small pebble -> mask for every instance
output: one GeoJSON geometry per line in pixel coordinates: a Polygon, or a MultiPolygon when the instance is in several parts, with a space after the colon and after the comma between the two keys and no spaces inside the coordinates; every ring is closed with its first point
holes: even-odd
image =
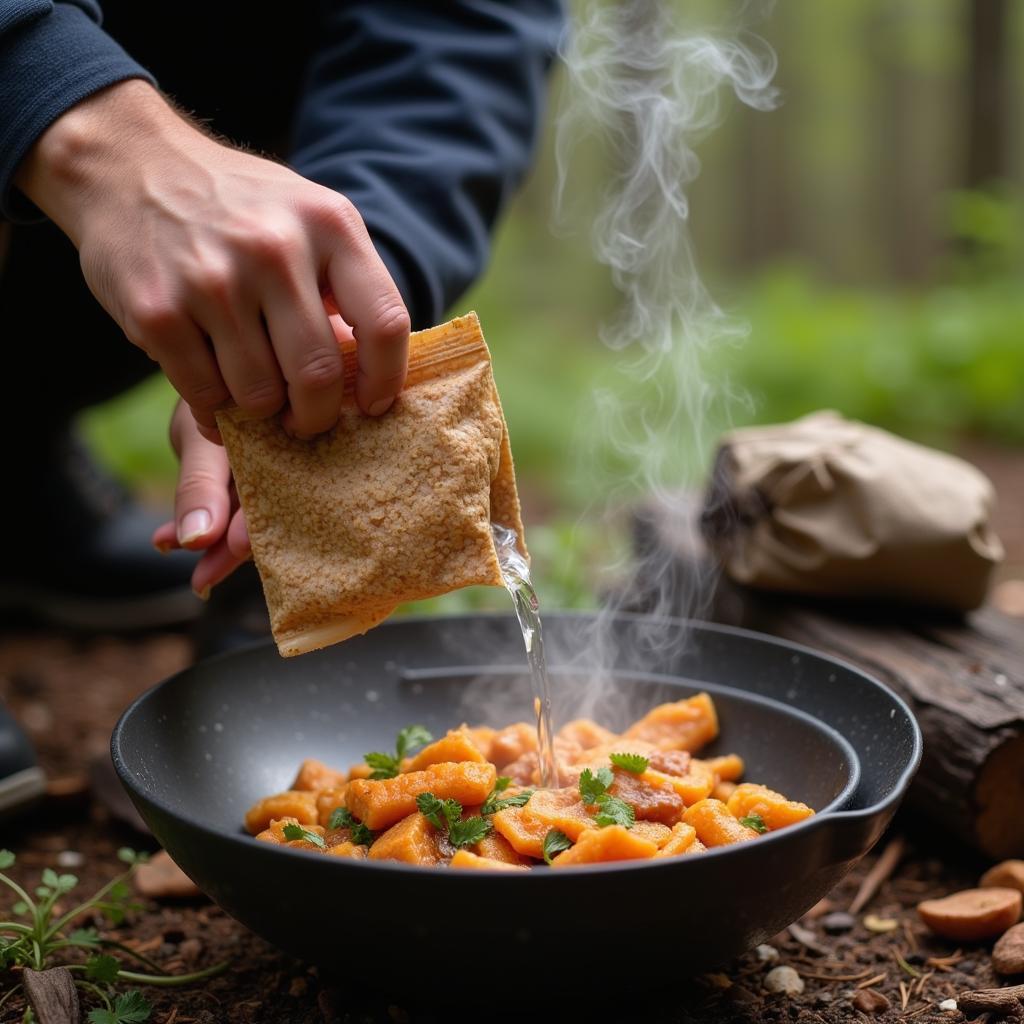
{"type": "Polygon", "coordinates": [[[956,1011],[958,1008],[958,1002],[954,999],[950,998],[939,1002],[938,1007],[941,1011],[947,1012],[956,1011]]]}
{"type": "Polygon", "coordinates": [[[56,859],[58,867],[70,869],[80,867],[84,862],[84,857],[80,852],[69,850],[59,852],[56,859]]]}
{"type": "Polygon", "coordinates": [[[972,974],[976,970],[977,964],[972,960],[964,960],[955,965],[955,969],[967,974],[972,974]]]}
{"type": "Polygon", "coordinates": [[[999,975],[1012,975],[1024,973],[1024,923],[1019,923],[1008,929],[997,941],[992,952],[992,966],[999,975]]]}
{"type": "Polygon", "coordinates": [[[793,968],[788,966],[778,966],[769,971],[764,980],[764,986],[767,991],[792,996],[800,995],[804,990],[805,985],[803,980],[793,968]]]}
{"type": "Polygon", "coordinates": [[[895,930],[898,926],[899,922],[895,919],[891,918],[884,918],[874,915],[865,915],[864,922],[864,926],[870,931],[877,934],[883,934],[895,930]]]}
{"type": "Polygon", "coordinates": [[[834,1000],[834,996],[831,991],[823,990],[816,994],[815,1003],[819,1006],[829,1006],[834,1000]]]}
{"type": "Polygon", "coordinates": [[[763,963],[770,963],[779,960],[779,952],[775,947],[767,944],[760,944],[755,948],[755,953],[759,961],[763,963]]]}
{"type": "Polygon", "coordinates": [[[854,916],[846,912],[839,911],[825,915],[821,920],[821,925],[828,934],[835,935],[841,934],[852,929],[856,923],[854,916]]]}
{"type": "Polygon", "coordinates": [[[890,1000],[883,994],[871,988],[857,990],[850,1003],[857,1009],[870,1015],[881,1013],[890,1008],[890,1000]]]}

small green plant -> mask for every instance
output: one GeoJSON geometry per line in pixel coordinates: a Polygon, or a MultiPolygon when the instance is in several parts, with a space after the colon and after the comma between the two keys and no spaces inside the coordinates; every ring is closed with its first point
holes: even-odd
{"type": "MultiPolygon", "coordinates": [[[[17,900],[11,909],[16,920],[0,920],[0,1009],[24,988],[16,978],[25,967],[39,972],[61,966],[72,972],[76,986],[88,1001],[99,1004],[88,1013],[89,1024],[140,1024],[150,1018],[151,1007],[137,989],[117,990],[126,983],[159,986],[188,985],[224,972],[227,962],[190,974],[170,974],[149,958],[119,942],[101,935],[95,927],[71,927],[86,914],[100,914],[113,925],[119,925],[130,911],[140,908],[131,901],[130,879],[139,864],[146,862],[147,856],[123,847],[117,854],[128,869],[97,891],[93,896],[65,910],[60,905],[78,884],[76,876],[45,869],[33,896],[4,873],[17,860],[12,852],[0,849],[0,882],[15,893],[17,900]],[[128,956],[155,973],[141,973],[124,968],[112,950],[128,956]],[[66,962],[66,954],[77,951],[86,958],[66,962]]],[[[30,1009],[26,1009],[23,1021],[33,1020],[30,1009]]]]}

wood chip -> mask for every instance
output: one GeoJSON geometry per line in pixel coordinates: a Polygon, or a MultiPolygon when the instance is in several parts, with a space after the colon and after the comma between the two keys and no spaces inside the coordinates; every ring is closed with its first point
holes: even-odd
{"type": "Polygon", "coordinates": [[[969,1018],[978,1014],[988,1012],[1003,1016],[1015,1013],[1024,1006],[1024,984],[1004,988],[969,991],[961,993],[956,997],[959,1009],[969,1018]]]}
{"type": "Polygon", "coordinates": [[[852,974],[837,974],[833,975],[803,970],[797,970],[802,977],[817,980],[836,982],[849,982],[859,980],[868,976],[871,972],[870,967],[858,973],[852,974]]]}
{"type": "Polygon", "coordinates": [[[885,848],[872,868],[864,878],[849,908],[851,914],[857,915],[876,894],[881,886],[892,874],[904,854],[905,846],[905,841],[902,836],[896,836],[885,848]]]}
{"type": "Polygon", "coordinates": [[[202,895],[195,883],[175,864],[166,851],[160,850],[152,856],[148,862],[139,866],[136,871],[134,879],[136,889],[142,896],[158,899],[180,899],[193,898],[202,895]]]}
{"type": "Polygon", "coordinates": [[[22,976],[25,991],[39,1024],[80,1024],[81,1014],[77,992],[71,972],[65,967],[59,967],[40,972],[25,967],[22,976]]]}

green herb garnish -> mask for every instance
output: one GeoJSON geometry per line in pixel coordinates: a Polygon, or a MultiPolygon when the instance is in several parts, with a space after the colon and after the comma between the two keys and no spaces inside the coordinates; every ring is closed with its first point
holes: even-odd
{"type": "Polygon", "coordinates": [[[328,822],[328,829],[334,829],[349,828],[351,836],[351,841],[356,845],[370,846],[375,837],[373,832],[352,815],[346,807],[337,807],[332,812],[328,822]]]}
{"type": "Polygon", "coordinates": [[[614,781],[614,776],[610,768],[601,768],[594,774],[589,768],[583,770],[579,780],[579,790],[582,801],[588,805],[596,804],[600,796],[606,793],[614,781]]]}
{"type": "MultiPolygon", "coordinates": [[[[93,1004],[86,1017],[91,1024],[141,1024],[149,1019],[153,1008],[137,990],[116,991],[127,982],[165,986],[189,985],[222,973],[229,965],[225,962],[205,970],[184,974],[169,974],[158,963],[114,939],[101,936],[96,927],[71,927],[83,916],[103,917],[112,924],[119,924],[128,913],[140,907],[131,901],[132,891],[128,882],[138,866],[148,858],[124,847],[116,855],[128,868],[88,898],[77,903],[70,895],[79,883],[75,876],[45,869],[36,888],[22,887],[4,872],[17,862],[13,852],[0,849],[0,885],[10,889],[17,899],[10,911],[21,920],[4,920],[0,913],[0,1017],[6,1018],[5,1005],[23,992],[22,976],[25,968],[40,972],[57,967],[71,967],[81,997],[93,1004]],[[123,954],[149,969],[151,973],[138,973],[110,952],[123,954]],[[83,963],[80,958],[70,964],[63,958],[69,950],[80,950],[89,956],[83,963]]],[[[35,1018],[26,1010],[24,1019],[35,1018]]]]}
{"type": "Polygon", "coordinates": [[[640,774],[646,771],[649,765],[649,759],[641,755],[633,753],[611,753],[609,758],[613,765],[617,766],[633,774],[640,774]]]}
{"type": "Polygon", "coordinates": [[[545,836],[543,842],[543,858],[546,863],[550,865],[554,855],[568,849],[573,845],[572,842],[565,834],[558,830],[552,828],[545,836]]]}
{"type": "Polygon", "coordinates": [[[768,830],[761,816],[756,813],[751,815],[739,818],[739,823],[744,826],[752,829],[761,834],[767,832],[768,830]]]}
{"type": "Polygon", "coordinates": [[[525,790],[518,794],[508,797],[499,796],[506,790],[513,781],[508,777],[498,777],[492,790],[481,807],[481,815],[490,815],[509,807],[520,807],[525,805],[533,794],[533,790],[525,790]]]}
{"type": "Polygon", "coordinates": [[[612,825],[620,825],[628,829],[635,824],[635,812],[633,807],[624,801],[609,794],[604,794],[599,797],[597,802],[599,810],[595,817],[595,821],[599,827],[606,827],[612,825]]]}
{"type": "Polygon", "coordinates": [[[478,815],[462,820],[462,805],[454,799],[439,800],[434,794],[428,792],[418,795],[416,802],[420,813],[438,830],[446,833],[451,844],[457,847],[473,845],[485,837],[491,831],[491,822],[478,815]]]}
{"type": "Polygon", "coordinates": [[[326,848],[326,843],[322,836],[303,827],[293,823],[285,824],[282,831],[285,839],[289,841],[296,841],[298,840],[307,841],[321,848],[326,848]]]}
{"type": "Polygon", "coordinates": [[[395,753],[375,752],[367,753],[364,757],[365,763],[373,770],[369,778],[373,780],[392,778],[398,775],[401,769],[401,761],[414,750],[432,742],[433,736],[427,729],[420,725],[412,725],[404,728],[397,733],[395,753]]]}

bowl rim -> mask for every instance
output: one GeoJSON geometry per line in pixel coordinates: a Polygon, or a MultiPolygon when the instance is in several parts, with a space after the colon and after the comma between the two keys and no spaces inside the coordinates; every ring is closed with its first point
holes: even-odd
{"type": "MultiPolygon", "coordinates": [[[[131,716],[147,699],[199,665],[208,665],[275,647],[272,640],[264,640],[213,656],[176,672],[138,695],[121,714],[111,734],[110,749],[112,761],[119,779],[131,797],[154,806],[162,814],[214,840],[255,852],[260,856],[290,855],[302,857],[335,871],[382,871],[436,879],[456,875],[461,878],[510,879],[525,875],[534,878],[583,878],[597,873],[678,868],[681,863],[695,864],[726,855],[751,854],[774,847],[793,836],[833,825],[854,826],[882,814],[901,801],[919,765],[923,750],[923,738],[915,717],[906,702],[889,687],[859,667],[843,659],[801,644],[743,628],[675,616],[654,616],[623,611],[612,618],[630,621],[662,621],[703,631],[769,643],[779,648],[809,656],[850,671],[881,691],[902,711],[911,729],[912,753],[886,797],[866,807],[830,810],[840,797],[812,816],[786,828],[762,836],[753,844],[734,844],[706,849],[699,858],[671,857],[575,865],[573,871],[507,871],[496,869],[452,872],[392,861],[374,861],[324,857],[321,853],[268,844],[255,844],[254,837],[209,826],[186,817],[136,784],[136,780],[121,751],[121,742],[131,716]]],[[[412,615],[386,621],[375,629],[408,623],[427,623],[460,619],[488,619],[515,620],[510,613],[486,612],[463,615],[412,615]]],[[[760,699],[811,720],[840,738],[844,749],[853,747],[839,731],[800,708],[790,707],[761,694],[749,693],[749,698],[760,699]]],[[[545,612],[545,619],[592,618],[594,613],[571,611],[545,612]]],[[[861,761],[854,750],[851,777],[860,775],[861,761]]],[[[660,673],[647,673],[667,681],[681,679],[660,673]]],[[[721,688],[730,689],[726,684],[716,684],[721,688]]]]}

